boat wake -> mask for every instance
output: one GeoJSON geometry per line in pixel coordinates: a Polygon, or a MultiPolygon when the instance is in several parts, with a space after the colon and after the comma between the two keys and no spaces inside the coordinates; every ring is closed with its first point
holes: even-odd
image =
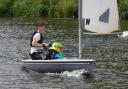
{"type": "Polygon", "coordinates": [[[122,34],[116,35],[120,38],[128,38],[128,31],[123,31],[122,34]]]}
{"type": "Polygon", "coordinates": [[[79,78],[83,76],[86,72],[83,68],[82,70],[76,70],[69,72],[70,71],[65,71],[62,73],[61,74],[62,77],[74,77],[79,78]]]}
{"type": "Polygon", "coordinates": [[[58,76],[72,78],[70,77],[75,78],[79,78],[83,77],[84,74],[87,73],[84,69],[80,69],[82,70],[77,70],[69,71],[65,71],[61,73],[45,73],[45,74],[53,76],[58,76]]]}

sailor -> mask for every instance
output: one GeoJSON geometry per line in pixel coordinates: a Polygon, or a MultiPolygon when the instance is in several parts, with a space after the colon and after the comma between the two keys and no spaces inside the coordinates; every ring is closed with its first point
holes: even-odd
{"type": "Polygon", "coordinates": [[[42,50],[41,52],[42,47],[47,47],[48,45],[48,44],[43,42],[43,35],[45,32],[45,24],[42,20],[38,20],[36,24],[36,30],[32,35],[30,43],[31,48],[30,55],[32,60],[37,60],[42,59],[42,50]]]}
{"type": "Polygon", "coordinates": [[[56,42],[52,43],[52,45],[49,49],[48,55],[47,53],[45,60],[46,59],[47,60],[60,59],[64,59],[64,55],[63,57],[62,52],[63,54],[62,49],[63,45],[61,43],[56,42]]]}

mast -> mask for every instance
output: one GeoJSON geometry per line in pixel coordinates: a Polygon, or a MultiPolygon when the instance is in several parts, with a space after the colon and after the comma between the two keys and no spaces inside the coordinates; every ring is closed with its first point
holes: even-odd
{"type": "Polygon", "coordinates": [[[81,28],[79,26],[79,58],[80,60],[82,56],[81,45],[81,28]]]}
{"type": "Polygon", "coordinates": [[[81,42],[81,24],[82,12],[82,0],[79,0],[79,6],[78,4],[79,12],[78,14],[79,18],[78,16],[79,26],[79,58],[80,60],[82,56],[82,52],[81,45],[82,47],[81,42]]]}

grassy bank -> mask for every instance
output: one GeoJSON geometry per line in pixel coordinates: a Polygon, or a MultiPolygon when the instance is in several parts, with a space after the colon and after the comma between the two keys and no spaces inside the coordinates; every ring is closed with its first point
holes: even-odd
{"type": "Polygon", "coordinates": [[[75,16],[76,17],[77,17],[78,5],[78,0],[0,0],[0,17],[28,17],[32,18],[39,17],[69,17],[71,18],[75,16]]]}
{"type": "MultiPolygon", "coordinates": [[[[79,0],[0,0],[0,17],[19,17],[17,18],[21,17],[21,18],[25,17],[29,18],[42,17],[50,17],[55,18],[53,17],[67,18],[78,17],[78,4],[79,0]]],[[[120,17],[122,19],[128,19],[128,0],[116,0],[118,1],[118,5],[120,17]]]]}
{"type": "Polygon", "coordinates": [[[121,20],[120,23],[120,28],[123,32],[123,30],[126,31],[127,30],[128,32],[128,20],[121,20]]]}
{"type": "Polygon", "coordinates": [[[119,13],[121,19],[127,19],[128,21],[128,0],[116,0],[118,1],[118,5],[119,13]]]}

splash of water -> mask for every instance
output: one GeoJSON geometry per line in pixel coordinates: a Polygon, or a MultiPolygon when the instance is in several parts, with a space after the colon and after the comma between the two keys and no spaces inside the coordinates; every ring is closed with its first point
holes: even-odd
{"type": "Polygon", "coordinates": [[[82,77],[84,73],[85,73],[87,72],[83,69],[79,70],[75,70],[71,71],[65,71],[61,73],[46,73],[47,75],[56,76],[54,75],[58,76],[58,75],[62,77],[67,77],[80,78],[82,77]]]}
{"type": "Polygon", "coordinates": [[[61,73],[61,76],[68,77],[74,77],[78,78],[82,77],[85,72],[85,70],[83,69],[79,70],[75,70],[70,72],[69,71],[65,71],[61,73]]]}

